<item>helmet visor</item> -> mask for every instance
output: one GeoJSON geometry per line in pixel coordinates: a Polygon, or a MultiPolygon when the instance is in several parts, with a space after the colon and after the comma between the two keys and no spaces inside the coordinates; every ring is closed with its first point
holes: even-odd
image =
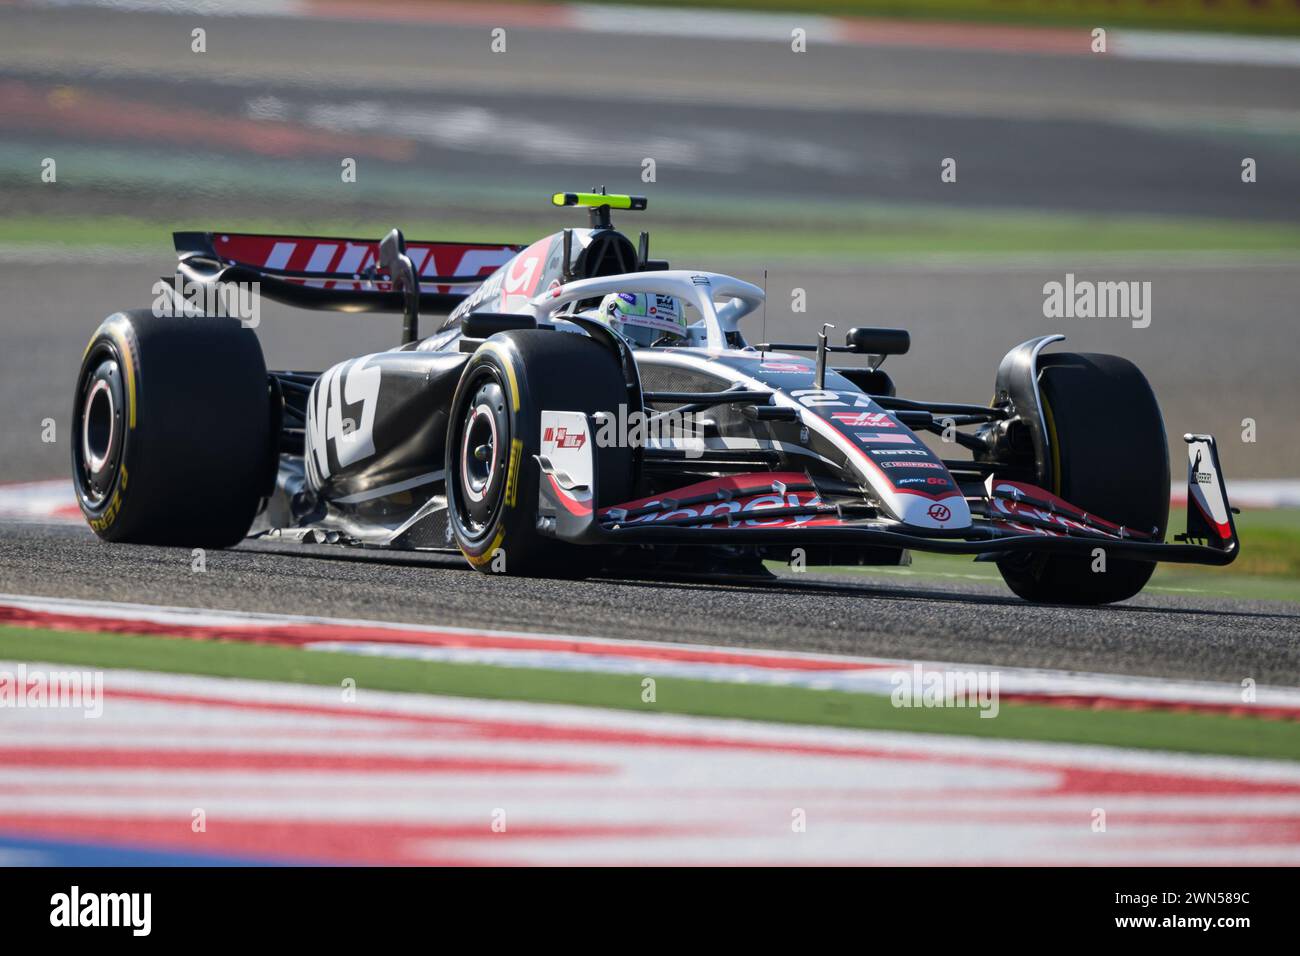
{"type": "Polygon", "coordinates": [[[619,330],[626,339],[636,347],[643,348],[649,347],[666,336],[671,338],[675,332],[666,327],[668,323],[663,323],[663,327],[656,327],[640,323],[645,321],[639,318],[635,320],[625,321],[619,330]]]}

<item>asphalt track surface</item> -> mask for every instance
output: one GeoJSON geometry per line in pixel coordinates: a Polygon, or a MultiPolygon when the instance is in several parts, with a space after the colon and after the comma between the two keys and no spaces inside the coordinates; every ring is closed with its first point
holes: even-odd
{"type": "Polygon", "coordinates": [[[408,622],[931,660],[1000,666],[1034,667],[1238,682],[1249,676],[1260,683],[1290,685],[1300,682],[1300,612],[1296,606],[1147,594],[1124,606],[1093,609],[1031,606],[996,588],[821,576],[808,572],[762,583],[706,578],[691,581],[603,578],[575,582],[490,576],[473,571],[456,555],[386,555],[320,546],[247,543],[232,551],[207,553],[205,573],[192,572],[190,550],[101,544],[83,527],[0,524],[0,581],[5,592],[223,609],[295,613],[408,622]]]}
{"type": "MultiPolygon", "coordinates": [[[[941,200],[951,205],[1190,213],[1279,221],[1300,220],[1300,178],[1294,158],[1298,96],[1292,71],[946,51],[825,49],[803,58],[774,58],[762,45],[709,40],[627,40],[515,29],[508,56],[490,56],[483,29],[228,20],[210,23],[208,56],[189,53],[190,17],[0,9],[0,74],[27,83],[90,82],[111,93],[238,114],[266,94],[307,116],[332,104],[399,103],[417,132],[450,108],[473,128],[474,117],[504,124],[498,143],[427,141],[416,160],[439,170],[491,178],[516,171],[550,190],[621,176],[645,154],[637,134],[687,142],[713,129],[712,151],[665,162],[656,189],[735,190],[812,198],[836,189],[855,199],[941,200]],[[510,125],[527,120],[577,136],[596,130],[619,149],[529,155],[510,125]],[[972,188],[940,194],[933,159],[956,151],[972,188]],[[1242,154],[1257,155],[1272,175],[1253,192],[1242,192],[1234,174],[1242,154]],[[815,143],[815,150],[751,150],[755,141],[815,143]]],[[[85,528],[0,524],[0,589],[11,592],[767,647],[1203,679],[1300,683],[1300,617],[1292,606],[1149,593],[1122,607],[1087,610],[1028,606],[994,587],[863,578],[769,582],[614,580],[567,582],[492,578],[472,573],[457,558],[390,557],[316,549],[280,555],[256,544],[209,555],[206,574],[192,574],[188,551],[100,545],[85,528]]],[[[1066,327],[1073,348],[1129,354],[1151,374],[1173,433],[1201,428],[1229,436],[1245,415],[1260,421],[1259,444],[1222,443],[1228,476],[1289,478],[1300,472],[1300,433],[1291,410],[1300,404],[1290,345],[1300,282],[1291,266],[1248,263],[1142,265],[1131,277],[1159,282],[1152,328],[1066,327]]],[[[890,364],[905,394],[971,402],[986,399],[997,360],[1009,346],[1047,329],[1041,316],[1041,286],[1066,271],[1060,263],[1044,268],[951,271],[883,266],[860,272],[772,268],[768,288],[807,287],[813,315],[770,309],[769,333],[806,335],[820,316],[912,329],[914,354],[890,364]]],[[[98,319],[116,308],[148,305],[148,288],[166,263],[0,264],[3,318],[0,357],[0,481],[66,475],[69,393],[79,354],[98,319]],[[58,442],[39,440],[47,416],[59,424],[58,442]]],[[[268,310],[259,333],[271,365],[317,366],[391,344],[397,328],[391,317],[296,316],[268,310]]],[[[325,113],[361,137],[364,109],[325,113]]],[[[184,210],[219,217],[222,197],[199,197],[184,210]]],[[[31,190],[5,194],[26,211],[41,211],[31,190]]],[[[751,279],[760,263],[736,269],[751,279]]]]}

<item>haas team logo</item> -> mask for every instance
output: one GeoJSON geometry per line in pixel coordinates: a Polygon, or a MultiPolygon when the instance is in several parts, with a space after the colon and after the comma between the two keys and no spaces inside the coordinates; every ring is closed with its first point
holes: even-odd
{"type": "Polygon", "coordinates": [[[831,414],[831,418],[840,424],[852,427],[887,428],[894,428],[898,426],[884,413],[872,412],[849,413],[837,412],[831,414]]]}
{"type": "Polygon", "coordinates": [[[951,511],[947,506],[937,503],[932,505],[928,509],[927,514],[933,519],[940,522],[949,520],[951,517],[951,511]]]}
{"type": "Polygon", "coordinates": [[[569,433],[565,427],[548,427],[544,432],[543,443],[552,444],[559,448],[565,448],[578,449],[582,448],[586,440],[586,434],[581,432],[574,434],[569,433]]]}

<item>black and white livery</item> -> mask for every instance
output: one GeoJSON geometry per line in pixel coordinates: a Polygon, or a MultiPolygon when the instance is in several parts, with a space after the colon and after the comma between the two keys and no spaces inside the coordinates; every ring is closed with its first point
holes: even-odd
{"type": "Polygon", "coordinates": [[[245,323],[189,309],[121,311],[104,320],[87,347],[76,387],[73,474],[82,511],[98,536],[111,541],[222,547],[251,535],[364,548],[455,551],[487,573],[564,575],[634,570],[760,573],[765,560],[805,564],[904,564],[911,549],[995,560],[1011,590],[1030,601],[1092,604],[1125,600],[1142,590],[1157,561],[1226,565],[1240,550],[1212,436],[1188,434],[1188,519],[1184,533],[1169,536],[1170,466],[1162,415],[1144,375],[1123,357],[1046,350],[1064,336],[1046,335],[1013,347],[996,371],[992,404],[954,404],[899,397],[881,362],[910,348],[903,330],[855,327],[833,345],[824,326],[810,344],[751,343],[741,329],[765,301],[759,286],[715,271],[674,269],[612,227],[610,209],[644,209],[645,199],[601,193],[556,194],[555,203],[589,209],[589,226],[564,229],[529,245],[407,241],[395,230],[382,241],[221,233],[176,233],[178,289],[219,290],[252,283],[268,299],[311,309],[402,313],[402,344],[318,371],[266,369],[255,331],[245,323]],[[608,319],[616,307],[641,317],[643,333],[633,338],[608,319]],[[419,323],[431,313],[443,318],[424,338],[419,323]],[[844,365],[843,355],[865,356],[865,364],[844,365]]]}

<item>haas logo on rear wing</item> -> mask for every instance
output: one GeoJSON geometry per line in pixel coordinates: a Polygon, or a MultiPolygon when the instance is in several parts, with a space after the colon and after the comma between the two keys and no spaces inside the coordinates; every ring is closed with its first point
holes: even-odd
{"type": "MultiPolygon", "coordinates": [[[[271,276],[310,287],[332,290],[390,292],[392,284],[374,279],[378,269],[378,240],[213,232],[173,234],[177,251],[181,256],[200,255],[228,265],[240,265],[271,276]]],[[[407,242],[406,252],[429,291],[449,292],[452,286],[474,285],[512,258],[522,247],[508,244],[443,242],[407,242]]]]}

